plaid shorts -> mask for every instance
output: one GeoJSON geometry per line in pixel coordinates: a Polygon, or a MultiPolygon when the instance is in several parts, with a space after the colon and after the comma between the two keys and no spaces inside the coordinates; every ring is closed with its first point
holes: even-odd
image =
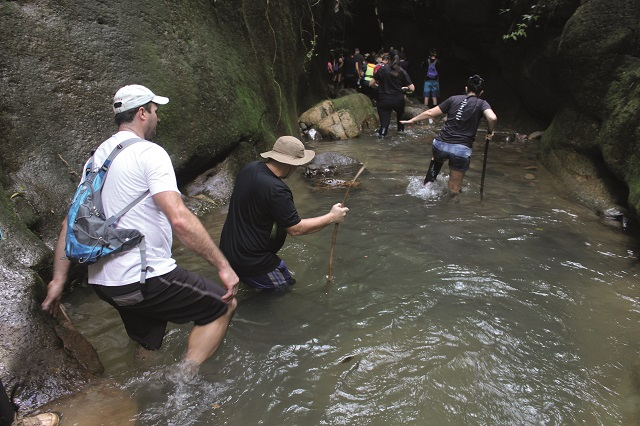
{"type": "Polygon", "coordinates": [[[253,276],[239,275],[240,281],[252,287],[260,289],[282,289],[290,287],[294,285],[296,281],[291,275],[284,261],[282,259],[279,265],[272,271],[263,275],[253,276]]]}

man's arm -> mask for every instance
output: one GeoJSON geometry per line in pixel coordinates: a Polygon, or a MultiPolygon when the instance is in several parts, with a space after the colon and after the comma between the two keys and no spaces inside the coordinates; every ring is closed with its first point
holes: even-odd
{"type": "Polygon", "coordinates": [[[68,277],[68,273],[71,263],[66,257],[65,252],[65,244],[67,225],[67,218],[65,215],[55,249],[54,254],[53,276],[48,285],[47,296],[41,305],[41,309],[48,312],[54,316],[57,311],[59,306],[62,293],[68,277]]]}
{"type": "Polygon", "coordinates": [[[314,233],[333,223],[338,223],[343,221],[349,209],[345,207],[342,207],[342,203],[334,204],[330,212],[321,216],[311,218],[303,219],[297,224],[291,227],[287,228],[287,233],[292,236],[306,235],[314,233]]]}
{"type": "Polygon", "coordinates": [[[486,138],[489,140],[492,140],[493,136],[494,129],[497,122],[497,117],[493,110],[491,109],[486,109],[488,110],[484,110],[483,114],[486,119],[488,123],[487,128],[487,134],[486,138]]]}
{"type": "Polygon", "coordinates": [[[406,124],[413,124],[414,122],[423,120],[429,118],[434,118],[439,116],[443,114],[443,113],[439,106],[435,107],[427,110],[414,117],[409,120],[404,120],[400,121],[401,123],[406,124]]]}
{"type": "Polygon", "coordinates": [[[166,191],[153,195],[153,198],[156,203],[167,216],[176,235],[185,246],[200,256],[218,269],[219,277],[228,292],[221,298],[226,302],[231,301],[237,292],[239,279],[226,258],[213,241],[199,219],[186,207],[179,193],[171,191],[166,191]]]}

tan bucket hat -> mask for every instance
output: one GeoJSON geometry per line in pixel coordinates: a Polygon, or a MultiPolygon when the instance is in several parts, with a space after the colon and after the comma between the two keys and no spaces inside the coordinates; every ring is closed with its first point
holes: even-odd
{"type": "Polygon", "coordinates": [[[297,166],[305,164],[309,162],[314,158],[315,154],[314,150],[305,150],[303,143],[298,139],[292,136],[282,136],[276,140],[272,150],[259,154],[264,158],[270,158],[285,164],[297,166]]]}

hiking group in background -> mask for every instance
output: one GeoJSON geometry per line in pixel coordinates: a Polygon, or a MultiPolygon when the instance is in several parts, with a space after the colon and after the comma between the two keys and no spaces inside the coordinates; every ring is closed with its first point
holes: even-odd
{"type": "Polygon", "coordinates": [[[421,64],[421,69],[425,70],[422,96],[424,105],[428,109],[410,120],[404,120],[405,102],[415,88],[408,73],[409,62],[403,50],[398,51],[391,47],[388,52],[382,50],[365,54],[366,65],[359,67],[354,56],[360,52],[356,48],[349,60],[349,79],[353,80],[357,74],[362,75],[362,84],[345,83],[345,88],[357,88],[371,99],[378,112],[380,125],[376,132],[377,137],[384,137],[388,135],[392,112],[396,113],[398,131],[403,133],[405,124],[427,119],[431,125],[436,117],[445,116],[440,133],[433,141],[432,149],[433,153],[424,184],[428,185],[436,179],[444,162],[449,161],[450,175],[447,186],[451,194],[456,195],[460,193],[465,172],[469,169],[472,146],[481,118],[485,118],[488,123],[487,141],[492,139],[497,117],[487,102],[479,98],[483,90],[484,81],[479,75],[474,75],[468,79],[465,89],[465,95],[452,96],[439,105],[441,65],[436,48],[430,49],[426,58],[421,64]]]}
{"type": "Polygon", "coordinates": [[[387,137],[392,110],[397,114],[397,131],[404,131],[404,126],[402,122],[407,95],[411,95],[415,89],[408,72],[409,66],[409,61],[403,50],[397,50],[392,47],[387,51],[383,50],[370,52],[362,55],[359,48],[355,48],[343,62],[343,77],[339,73],[339,58],[342,57],[339,49],[330,51],[330,59],[327,64],[327,70],[332,83],[334,97],[341,87],[340,82],[344,82],[343,89],[354,89],[368,96],[377,108],[381,124],[376,133],[381,137],[387,137]],[[383,70],[384,66],[389,66],[390,71],[383,70]]]}
{"type": "MultiPolygon", "coordinates": [[[[355,48],[352,52],[341,48],[332,49],[329,53],[329,59],[327,63],[327,71],[334,97],[341,88],[348,89],[355,89],[367,95],[375,104],[379,92],[376,87],[370,84],[374,74],[380,67],[389,63],[391,53],[395,51],[399,58],[398,65],[408,73],[410,65],[409,59],[403,49],[397,50],[392,47],[388,50],[382,49],[362,54],[359,48],[355,48]]],[[[420,68],[425,70],[422,95],[424,105],[428,107],[437,107],[440,94],[440,60],[436,48],[431,48],[425,60],[420,63],[420,68]]],[[[414,91],[407,91],[406,95],[411,95],[414,91]]]]}

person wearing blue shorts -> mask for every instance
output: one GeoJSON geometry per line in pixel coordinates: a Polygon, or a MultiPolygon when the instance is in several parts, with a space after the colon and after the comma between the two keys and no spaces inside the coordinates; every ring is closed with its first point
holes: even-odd
{"type": "Polygon", "coordinates": [[[435,49],[431,49],[428,57],[422,64],[423,68],[427,68],[423,89],[424,105],[428,107],[429,105],[429,99],[432,99],[432,106],[434,107],[438,105],[438,99],[440,96],[439,73],[438,68],[440,65],[440,60],[437,56],[437,53],[435,49]]]}
{"type": "Polygon", "coordinates": [[[432,151],[432,158],[424,181],[425,185],[435,180],[444,162],[449,161],[450,174],[448,182],[448,189],[454,196],[460,193],[465,172],[469,169],[472,147],[480,121],[484,117],[487,121],[487,141],[492,139],[497,117],[488,102],[479,98],[483,91],[484,80],[478,75],[473,75],[468,80],[465,89],[465,95],[452,96],[437,106],[427,110],[409,120],[403,121],[404,124],[411,124],[424,119],[437,117],[446,114],[446,119],[438,136],[433,140],[432,151]]]}

